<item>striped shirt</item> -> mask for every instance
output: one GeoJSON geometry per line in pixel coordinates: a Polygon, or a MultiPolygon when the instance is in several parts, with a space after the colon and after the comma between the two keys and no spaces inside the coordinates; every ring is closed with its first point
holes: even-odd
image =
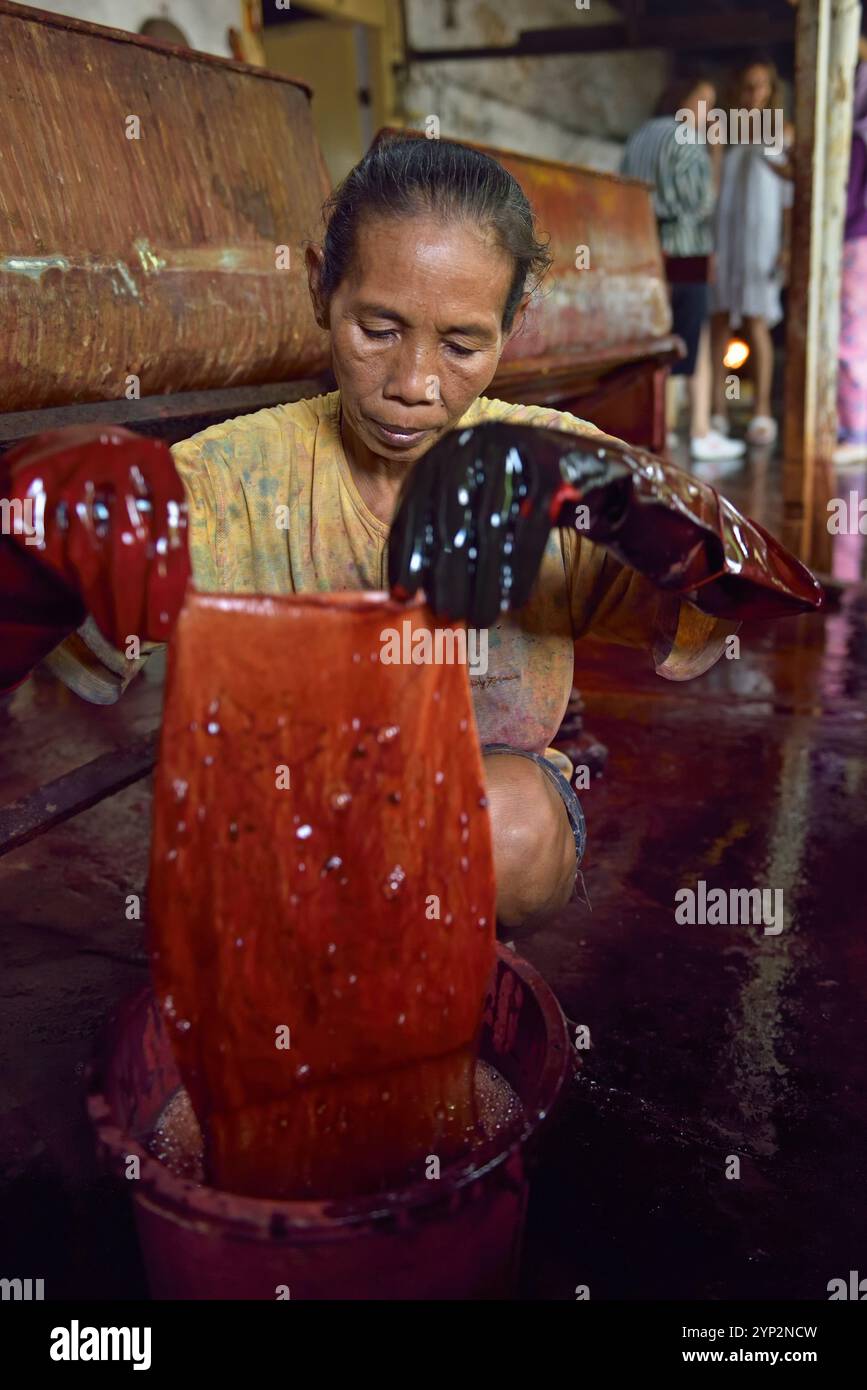
{"type": "Polygon", "coordinates": [[[705,256],[713,251],[712,216],[715,198],[711,165],[706,146],[679,142],[676,137],[677,123],[673,116],[662,116],[647,121],[628,139],[621,164],[621,173],[650,182],[654,189],[653,200],[663,252],[670,256],[705,256]]]}

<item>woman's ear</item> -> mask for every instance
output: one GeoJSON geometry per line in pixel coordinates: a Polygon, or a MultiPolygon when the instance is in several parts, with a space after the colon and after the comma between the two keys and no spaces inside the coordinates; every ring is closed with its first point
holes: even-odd
{"type": "Polygon", "coordinates": [[[528,293],[521,298],[516,309],[512,324],[505,337],[504,346],[522,330],[524,326],[527,309],[532,295],[528,293]]]}
{"type": "Polygon", "coordinates": [[[321,328],[328,329],[329,325],[328,305],[322,294],[321,287],[323,264],[323,252],[320,246],[308,245],[305,252],[305,259],[307,270],[309,291],[314,312],[315,321],[321,328]]]}

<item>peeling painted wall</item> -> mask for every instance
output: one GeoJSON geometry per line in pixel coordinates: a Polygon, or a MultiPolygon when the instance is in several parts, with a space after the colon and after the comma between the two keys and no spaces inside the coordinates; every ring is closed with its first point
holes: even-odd
{"type": "Polygon", "coordinates": [[[170,19],[186,34],[192,47],[224,57],[231,57],[227,34],[230,27],[240,27],[241,0],[45,0],[36,8],[137,33],[145,20],[157,18],[170,19]]]}
{"type": "MultiPolygon", "coordinates": [[[[636,52],[595,53],[542,57],[445,61],[411,64],[402,94],[407,123],[423,128],[426,116],[437,115],[442,134],[604,170],[617,170],[625,138],[651,113],[669,75],[669,57],[661,49],[636,52]]],[[[500,0],[496,3],[432,3],[428,0],[407,0],[408,44],[419,49],[512,44],[524,29],[569,25],[577,28],[620,21],[622,15],[611,5],[594,0],[590,11],[577,11],[572,0],[536,0],[531,8],[524,0],[500,0]]]]}

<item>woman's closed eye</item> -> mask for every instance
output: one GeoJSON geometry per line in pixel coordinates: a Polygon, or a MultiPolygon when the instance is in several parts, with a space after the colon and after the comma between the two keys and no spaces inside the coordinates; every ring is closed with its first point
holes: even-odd
{"type": "MultiPolygon", "coordinates": [[[[374,340],[387,340],[396,335],[397,329],[387,329],[379,330],[360,325],[365,336],[374,340]]],[[[468,358],[476,353],[477,349],[446,341],[444,345],[455,355],[460,358],[468,358]]]]}
{"type": "Polygon", "coordinates": [[[389,338],[395,334],[396,330],[392,329],[378,330],[373,330],[361,325],[362,331],[368,338],[381,340],[389,338]]]}

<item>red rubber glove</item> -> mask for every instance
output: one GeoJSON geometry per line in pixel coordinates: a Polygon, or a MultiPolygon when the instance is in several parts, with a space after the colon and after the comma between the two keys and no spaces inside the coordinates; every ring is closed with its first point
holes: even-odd
{"type": "Polygon", "coordinates": [[[143,641],[164,642],[170,636],[190,574],[185,493],[167,445],[118,427],[78,426],[40,434],[13,447],[0,461],[0,499],[4,534],[0,538],[0,690],[19,684],[40,660],[91,614],[106,640],[121,650],[132,635],[143,641]]]}

